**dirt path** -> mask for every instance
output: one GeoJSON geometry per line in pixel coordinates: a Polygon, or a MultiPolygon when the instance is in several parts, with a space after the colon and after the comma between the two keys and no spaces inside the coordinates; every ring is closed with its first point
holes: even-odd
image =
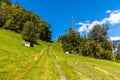
{"type": "Polygon", "coordinates": [[[52,46],[50,46],[49,49],[49,53],[54,62],[57,69],[60,75],[60,80],[66,80],[66,78],[60,65],[59,64],[59,63],[52,51],[52,46]]]}

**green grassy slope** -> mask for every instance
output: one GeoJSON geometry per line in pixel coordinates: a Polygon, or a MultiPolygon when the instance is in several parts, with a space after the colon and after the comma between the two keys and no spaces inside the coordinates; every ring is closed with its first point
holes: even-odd
{"type": "Polygon", "coordinates": [[[90,58],[79,56],[67,54],[62,53],[62,55],[60,51],[61,49],[61,48],[55,44],[53,45],[55,46],[53,52],[54,50],[54,55],[56,55],[56,56],[59,61],[61,65],[64,70],[64,72],[66,75],[67,77],[68,75],[69,80],[77,80],[76,75],[78,75],[80,78],[80,80],[120,80],[120,63],[117,63],[109,61],[96,59],[90,58]],[[67,72],[75,73],[72,75],[71,75],[67,72]],[[68,66],[68,68],[65,67],[68,66]],[[70,78],[72,77],[73,79],[70,78]],[[76,77],[74,77],[75,75],[76,77]]]}
{"type": "Polygon", "coordinates": [[[49,43],[41,41],[38,41],[39,45],[35,44],[36,45],[32,48],[28,48],[24,46],[23,45],[23,41],[20,35],[10,31],[4,30],[0,30],[0,80],[120,80],[120,64],[114,62],[96,59],[88,58],[80,56],[72,55],[63,53],[62,49],[60,44],[55,42],[56,43],[49,43]]]}

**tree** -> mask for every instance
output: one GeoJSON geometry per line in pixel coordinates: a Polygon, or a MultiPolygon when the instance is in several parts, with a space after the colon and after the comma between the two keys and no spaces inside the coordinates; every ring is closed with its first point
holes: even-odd
{"type": "Polygon", "coordinates": [[[93,28],[89,34],[89,38],[95,40],[97,42],[102,42],[107,39],[107,33],[108,29],[109,29],[107,25],[101,24],[97,24],[93,26],[93,28]]]}
{"type": "Polygon", "coordinates": [[[11,4],[11,1],[9,0],[0,0],[0,7],[4,1],[6,4],[11,4]]]}
{"type": "Polygon", "coordinates": [[[8,6],[5,4],[4,6],[0,6],[0,27],[3,27],[5,24],[8,18],[8,16],[10,13],[9,14],[10,10],[9,12],[9,6],[8,6]]]}
{"type": "Polygon", "coordinates": [[[94,57],[99,58],[112,60],[113,57],[112,52],[111,42],[108,40],[107,36],[107,32],[109,28],[107,28],[109,27],[103,24],[97,24],[93,26],[93,30],[91,30],[90,34],[89,32],[89,37],[90,39],[95,41],[97,44],[97,46],[96,46],[98,49],[96,52],[97,55],[94,57]]]}
{"type": "MultiPolygon", "coordinates": [[[[28,19],[23,15],[27,13],[24,11],[25,10],[19,7],[20,8],[16,8],[16,6],[10,6],[8,10],[7,8],[7,12],[9,12],[8,17],[4,26],[2,26],[6,29],[8,29],[16,32],[19,33],[23,30],[24,23],[28,20],[28,19]],[[8,25],[8,23],[9,23],[9,24],[8,25]]],[[[25,16],[29,16],[31,15],[27,15],[25,16]]]]}
{"type": "Polygon", "coordinates": [[[120,45],[119,43],[118,48],[116,58],[118,60],[120,60],[120,45]]]}
{"type": "Polygon", "coordinates": [[[64,50],[64,52],[69,51],[67,52],[74,53],[78,53],[79,51],[79,47],[80,43],[79,45],[80,36],[79,33],[74,30],[73,28],[69,28],[68,31],[69,32],[59,37],[58,41],[61,41],[62,42],[62,46],[64,50]]]}
{"type": "Polygon", "coordinates": [[[39,31],[40,29],[39,33],[40,35],[39,34],[39,39],[46,41],[51,41],[51,36],[50,25],[46,22],[44,20],[40,20],[38,25],[39,27],[39,31]]]}
{"type": "Polygon", "coordinates": [[[93,30],[91,30],[88,36],[80,37],[80,34],[73,29],[74,28],[69,28],[67,33],[61,36],[60,35],[58,41],[62,43],[62,45],[64,52],[76,53],[80,55],[87,56],[95,58],[104,59],[112,60],[113,59],[112,48],[111,43],[112,45],[111,41],[108,40],[107,35],[107,30],[109,29],[108,26],[99,24],[97,24],[93,26],[93,30]]]}
{"type": "Polygon", "coordinates": [[[20,27],[16,25],[15,22],[14,18],[10,18],[12,19],[7,20],[6,24],[4,26],[5,29],[7,29],[17,32],[17,31],[19,28],[20,27]]]}
{"type": "Polygon", "coordinates": [[[17,4],[12,4],[11,5],[10,0],[0,0],[0,28],[2,28],[10,30],[18,33],[22,33],[23,37],[23,39],[29,42],[32,42],[33,43],[37,41],[37,39],[40,39],[46,41],[51,41],[51,36],[50,25],[45,21],[40,19],[39,16],[34,13],[24,9],[20,6],[18,2],[15,3],[17,4]]]}
{"type": "Polygon", "coordinates": [[[29,42],[36,43],[37,39],[38,39],[39,35],[37,27],[32,23],[34,22],[28,21],[24,24],[23,32],[22,30],[22,35],[24,40],[29,42]]]}

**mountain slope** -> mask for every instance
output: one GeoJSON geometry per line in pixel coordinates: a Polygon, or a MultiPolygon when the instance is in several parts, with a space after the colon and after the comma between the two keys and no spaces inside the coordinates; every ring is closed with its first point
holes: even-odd
{"type": "Polygon", "coordinates": [[[39,45],[35,44],[36,45],[32,48],[28,48],[24,46],[23,45],[24,41],[22,40],[21,35],[15,33],[10,31],[4,30],[0,30],[0,80],[119,80],[120,78],[120,64],[118,63],[113,62],[104,60],[95,59],[79,56],[68,54],[63,53],[61,46],[62,45],[56,42],[52,43],[42,42],[44,41],[38,41],[39,45]]]}

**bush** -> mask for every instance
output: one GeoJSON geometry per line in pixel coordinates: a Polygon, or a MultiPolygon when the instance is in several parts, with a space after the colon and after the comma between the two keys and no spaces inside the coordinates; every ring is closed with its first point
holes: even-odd
{"type": "Polygon", "coordinates": [[[113,60],[113,55],[111,51],[106,50],[106,52],[105,50],[103,57],[104,55],[104,59],[111,60],[113,60]]]}

